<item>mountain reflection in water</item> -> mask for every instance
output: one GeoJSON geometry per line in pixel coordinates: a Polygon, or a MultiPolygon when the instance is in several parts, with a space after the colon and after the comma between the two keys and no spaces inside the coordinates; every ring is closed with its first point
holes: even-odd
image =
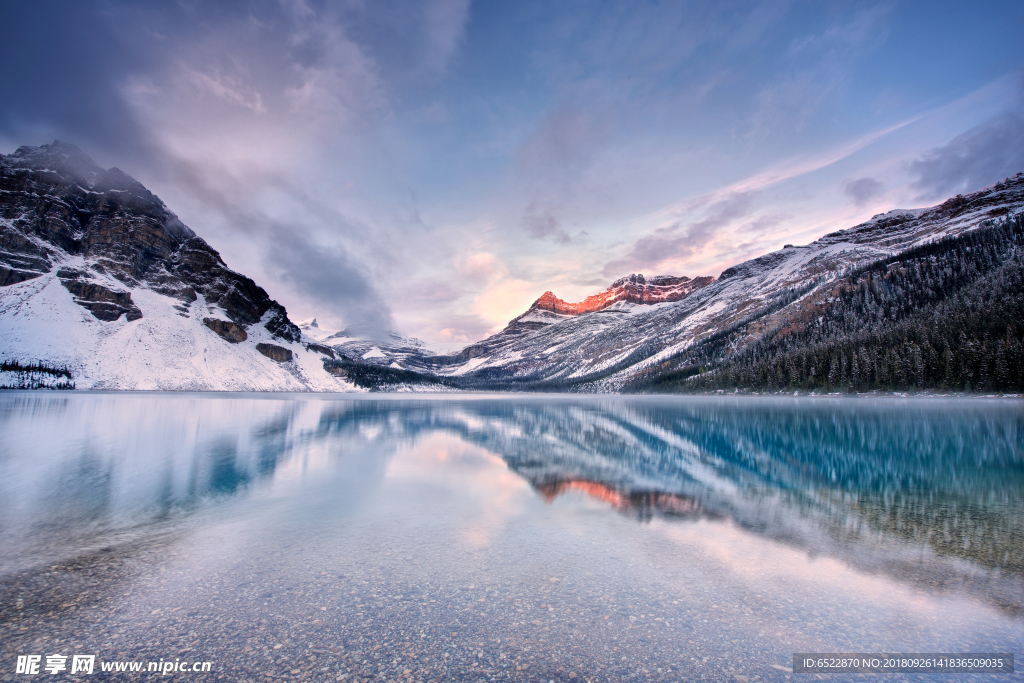
{"type": "Polygon", "coordinates": [[[405,399],[167,395],[49,395],[13,393],[0,397],[0,432],[5,449],[0,463],[0,539],[8,550],[1,569],[9,572],[109,541],[110,534],[137,533],[151,525],[188,516],[188,510],[251,494],[281,479],[317,476],[343,464],[356,469],[361,488],[371,490],[382,481],[395,452],[440,432],[493,453],[549,503],[575,491],[645,523],[651,519],[727,521],[773,541],[906,581],[983,593],[988,600],[1015,615],[1021,607],[1024,581],[1024,412],[1017,401],[646,398],[496,397],[405,399]],[[319,462],[308,455],[318,446],[326,455],[319,462]]]}
{"type": "Polygon", "coordinates": [[[692,498],[674,494],[658,492],[642,492],[624,493],[603,483],[577,479],[563,479],[557,481],[534,485],[536,489],[547,502],[552,502],[560,495],[569,491],[580,491],[594,498],[610,505],[621,512],[633,515],[641,519],[651,519],[656,513],[664,516],[696,519],[704,516],[719,517],[715,515],[705,515],[700,502],[692,498]]]}

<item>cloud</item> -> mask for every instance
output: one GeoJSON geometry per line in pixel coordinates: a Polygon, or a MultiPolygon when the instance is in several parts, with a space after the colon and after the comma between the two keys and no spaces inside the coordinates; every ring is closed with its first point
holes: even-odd
{"type": "Polygon", "coordinates": [[[424,23],[423,27],[427,47],[424,65],[431,73],[438,74],[443,72],[462,40],[469,17],[470,0],[431,0],[423,4],[424,23]]]}
{"type": "Polygon", "coordinates": [[[430,104],[414,110],[409,114],[409,118],[414,121],[429,125],[439,125],[447,123],[452,120],[452,116],[447,107],[442,102],[434,102],[430,104]]]}
{"type": "Polygon", "coordinates": [[[560,222],[551,209],[547,208],[543,209],[538,208],[537,202],[533,202],[527,209],[522,219],[522,223],[531,237],[535,239],[543,239],[550,237],[559,244],[568,244],[572,243],[572,238],[561,226],[560,222]]]}
{"type": "Polygon", "coordinates": [[[636,241],[628,255],[621,259],[611,261],[604,266],[602,273],[609,277],[617,277],[630,272],[648,271],[669,260],[679,260],[700,253],[718,236],[719,232],[751,214],[757,195],[754,191],[731,193],[715,201],[709,197],[699,198],[690,203],[691,213],[704,214],[704,218],[689,221],[679,220],[669,225],[657,229],[651,234],[636,241]]]}
{"type": "Polygon", "coordinates": [[[850,157],[888,135],[914,123],[921,118],[915,116],[878,130],[871,131],[851,141],[812,154],[786,157],[754,175],[745,177],[713,193],[671,204],[647,216],[645,223],[657,225],[679,222],[677,218],[734,195],[764,190],[797,178],[808,176],[850,157]]]}
{"type": "Polygon", "coordinates": [[[582,88],[562,96],[563,102],[543,116],[524,143],[520,146],[515,163],[517,180],[528,205],[520,222],[532,238],[539,239],[551,238],[559,244],[569,244],[573,239],[562,225],[555,210],[570,204],[581,191],[587,189],[587,174],[593,167],[596,157],[608,142],[612,127],[612,116],[607,102],[602,102],[600,96],[582,92],[582,88]]]}
{"type": "Polygon", "coordinates": [[[472,254],[460,255],[456,260],[454,265],[457,271],[464,279],[473,284],[489,283],[501,278],[507,274],[507,270],[493,253],[485,252],[477,252],[472,254]]]}
{"type": "Polygon", "coordinates": [[[439,333],[440,337],[447,342],[468,343],[472,341],[463,329],[443,328],[439,333]]]}
{"type": "Polygon", "coordinates": [[[355,328],[362,335],[375,339],[386,339],[388,331],[393,328],[390,310],[376,291],[369,276],[341,245],[326,246],[310,243],[293,229],[283,229],[279,227],[271,235],[272,248],[268,252],[268,259],[272,265],[280,268],[280,280],[289,284],[304,298],[341,317],[349,328],[355,328]]]}
{"type": "Polygon", "coordinates": [[[416,84],[421,86],[426,82],[435,82],[447,72],[450,64],[455,59],[464,40],[466,27],[470,20],[470,0],[396,0],[389,2],[357,2],[340,3],[339,19],[348,28],[348,32],[357,42],[361,50],[371,57],[383,80],[402,85],[416,84]]]}
{"type": "Polygon", "coordinates": [[[370,183],[364,178],[387,168],[373,135],[392,114],[398,76],[381,64],[400,43],[419,77],[440,75],[457,53],[468,17],[468,0],[428,0],[396,6],[382,3],[252,0],[216,4],[174,3],[139,5],[114,0],[109,3],[32,3],[4,13],[5,27],[17,33],[0,42],[0,56],[10,68],[0,69],[0,137],[34,145],[55,137],[77,143],[104,165],[118,165],[156,191],[203,237],[220,248],[229,264],[250,276],[293,311],[340,319],[377,335],[392,326],[392,315],[381,293],[394,288],[386,272],[408,256],[408,241],[394,239],[411,228],[360,195],[370,183]],[[350,192],[353,178],[361,184],[350,192]]]}
{"type": "Polygon", "coordinates": [[[611,120],[600,112],[600,106],[593,103],[585,109],[570,99],[546,115],[520,149],[518,162],[520,173],[545,185],[553,181],[568,180],[579,175],[590,165],[597,149],[607,141],[611,131],[611,120]]]}
{"type": "Polygon", "coordinates": [[[543,292],[542,286],[535,283],[523,280],[506,278],[474,297],[473,311],[483,320],[490,322],[491,326],[488,331],[495,332],[504,327],[510,320],[526,311],[529,307],[543,292]]]}
{"type": "Polygon", "coordinates": [[[116,159],[121,166],[139,157],[140,148],[146,146],[149,137],[120,96],[119,88],[130,72],[151,65],[152,58],[132,45],[125,35],[119,33],[95,3],[55,2],[5,4],[3,11],[4,38],[0,42],[0,119],[0,132],[20,144],[42,144],[56,137],[75,143],[84,149],[102,150],[104,154],[98,161],[116,159]]]}
{"type": "MultiPolygon", "coordinates": [[[[264,173],[254,168],[248,173],[237,174],[234,166],[212,167],[188,158],[167,157],[163,170],[166,178],[200,207],[207,224],[189,226],[209,241],[245,246],[255,251],[255,262],[250,259],[241,271],[253,277],[255,268],[261,269],[268,280],[255,279],[276,298],[292,308],[291,302],[300,301],[307,312],[321,318],[336,319],[372,338],[383,339],[393,326],[391,311],[378,290],[377,280],[348,244],[358,243],[360,236],[370,230],[305,192],[284,174],[264,173]],[[261,205],[260,199],[269,194],[275,195],[280,205],[276,214],[270,211],[274,204],[261,205]],[[211,224],[221,228],[210,232],[211,224]]],[[[225,254],[229,267],[238,268],[237,259],[225,254]]]]}
{"type": "Polygon", "coordinates": [[[231,78],[215,74],[208,74],[197,70],[186,69],[187,78],[199,89],[232,104],[244,107],[257,114],[262,114],[266,112],[260,93],[250,86],[231,78]]]}
{"type": "Polygon", "coordinates": [[[822,108],[836,105],[849,86],[857,64],[866,53],[883,42],[886,33],[883,23],[890,11],[883,4],[859,9],[847,21],[834,23],[819,33],[806,36],[793,42],[786,54],[787,66],[756,94],[754,101],[755,109],[751,122],[752,134],[758,137],[774,135],[779,129],[801,131],[822,108]]]}
{"type": "Polygon", "coordinates": [[[481,340],[504,326],[517,313],[502,321],[489,321],[476,314],[450,314],[442,316],[440,321],[432,319],[431,324],[445,326],[437,332],[441,342],[451,344],[463,344],[481,340]]]}
{"type": "Polygon", "coordinates": [[[931,150],[909,164],[909,172],[917,178],[911,185],[919,192],[918,200],[933,200],[979,189],[1024,170],[1024,117],[1015,112],[1009,112],[998,116],[958,136],[945,145],[931,150]]]}
{"type": "Polygon", "coordinates": [[[881,194],[884,190],[883,184],[874,178],[866,177],[846,182],[843,187],[843,193],[852,198],[857,206],[862,206],[881,194]]]}
{"type": "Polygon", "coordinates": [[[302,12],[286,36],[290,57],[290,73],[280,74],[288,80],[284,92],[293,114],[315,121],[328,128],[344,124],[359,123],[372,113],[379,112],[388,106],[388,96],[373,59],[349,34],[350,29],[325,12],[308,18],[302,12]]]}
{"type": "Polygon", "coordinates": [[[753,192],[737,192],[729,195],[711,205],[708,210],[709,216],[702,220],[690,224],[687,230],[687,237],[702,244],[705,243],[713,237],[716,230],[731,223],[735,220],[749,214],[757,194],[753,192]]]}

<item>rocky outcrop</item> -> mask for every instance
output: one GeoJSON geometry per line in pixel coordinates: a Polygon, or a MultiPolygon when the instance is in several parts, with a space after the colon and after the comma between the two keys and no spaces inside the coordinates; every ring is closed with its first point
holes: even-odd
{"type": "Polygon", "coordinates": [[[113,290],[101,283],[91,279],[84,272],[63,268],[57,271],[57,277],[66,289],[73,295],[75,303],[90,311],[97,318],[104,321],[113,321],[125,314],[128,321],[138,320],[144,316],[131,299],[131,292],[122,290],[113,290]]]}
{"type": "Polygon", "coordinates": [[[330,347],[325,345],[314,343],[307,343],[303,346],[308,350],[314,351],[330,357],[331,359],[335,359],[336,357],[334,350],[330,347]]]}
{"type": "MultiPolygon", "coordinates": [[[[181,301],[180,311],[187,315],[188,305],[201,295],[209,305],[219,307],[239,329],[262,323],[272,335],[286,341],[299,341],[300,333],[283,308],[250,279],[229,269],[219,254],[168,210],[161,200],[134,179],[116,168],[101,169],[75,146],[57,141],[50,145],[19,148],[14,154],[0,157],[0,286],[7,286],[51,272],[56,265],[69,257],[82,257],[90,271],[122,284],[126,290],[143,286],[181,301]]],[[[102,320],[116,320],[122,313],[132,319],[138,309],[118,291],[84,274],[61,279],[80,303],[102,320]]]]}
{"type": "MultiPolygon", "coordinates": [[[[0,253],[0,286],[6,286],[19,283],[39,276],[47,272],[50,264],[45,257],[30,253],[21,253],[5,250],[0,253]]],[[[0,233],[0,241],[4,241],[4,235],[0,233]]],[[[30,250],[36,245],[27,245],[30,250]]],[[[5,240],[9,242],[16,240],[5,240]]]]}
{"type": "Polygon", "coordinates": [[[212,318],[204,318],[204,324],[228,342],[233,343],[237,343],[245,341],[248,337],[246,331],[240,326],[235,323],[212,318]]]}
{"type": "Polygon", "coordinates": [[[279,363],[291,361],[293,357],[291,350],[276,345],[265,343],[258,343],[256,348],[261,354],[279,363]]]}

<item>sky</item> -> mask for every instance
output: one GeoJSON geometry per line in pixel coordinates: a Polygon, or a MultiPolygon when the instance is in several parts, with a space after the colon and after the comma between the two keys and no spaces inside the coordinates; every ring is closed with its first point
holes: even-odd
{"type": "Polygon", "coordinates": [[[146,185],[238,271],[251,277],[300,320],[316,317],[323,329],[355,328],[375,337],[390,329],[442,349],[455,349],[497,332],[547,290],[576,302],[631,274],[704,276],[789,244],[803,244],[891,209],[929,206],[1024,170],[1024,2],[730,2],[393,0],[293,0],[125,2],[79,0],[3,4],[0,14],[0,154],[58,139],[76,144],[103,167],[116,166],[146,185]]]}

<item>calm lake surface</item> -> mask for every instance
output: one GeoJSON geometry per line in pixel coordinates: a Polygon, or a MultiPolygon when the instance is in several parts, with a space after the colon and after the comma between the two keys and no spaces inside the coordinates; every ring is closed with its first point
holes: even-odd
{"type": "MultiPolygon", "coordinates": [[[[0,680],[34,680],[15,671],[17,656],[95,654],[97,674],[73,679],[158,680],[158,673],[100,674],[99,663],[118,660],[212,662],[207,674],[170,673],[179,680],[309,681],[749,681],[818,680],[819,675],[790,673],[794,652],[1021,653],[1024,625],[1024,403],[1012,400],[447,396],[441,397],[3,392],[0,400],[0,680]]],[[[821,676],[830,680],[1022,680],[1020,674],[821,676]]],[[[69,672],[40,672],[36,680],[59,680],[69,672]]]]}

